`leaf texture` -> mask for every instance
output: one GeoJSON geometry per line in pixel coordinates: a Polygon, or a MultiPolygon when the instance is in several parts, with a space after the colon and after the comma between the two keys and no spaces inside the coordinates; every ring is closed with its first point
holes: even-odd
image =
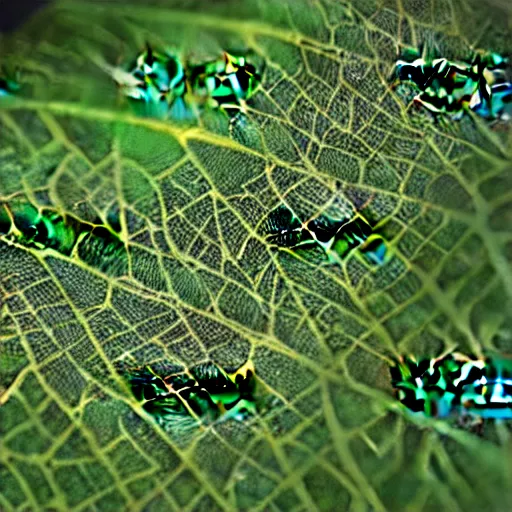
{"type": "Polygon", "coordinates": [[[378,0],[143,1],[123,2],[57,2],[38,14],[23,29],[0,41],[6,64],[19,66],[26,85],[23,94],[0,104],[0,201],[25,201],[93,225],[118,226],[119,243],[115,246],[98,236],[72,254],[24,245],[15,239],[0,235],[0,510],[127,510],[131,511],[204,510],[352,510],[357,511],[510,510],[510,426],[489,420],[481,438],[440,420],[412,420],[393,398],[388,366],[396,356],[408,353],[433,357],[454,349],[477,355],[488,350],[512,352],[512,253],[511,138],[508,124],[491,125],[473,115],[451,123],[437,123],[398,96],[389,84],[399,48],[434,42],[448,58],[465,55],[474,47],[506,54],[512,52],[508,3],[453,0],[378,0]],[[121,100],[114,82],[101,66],[131,60],[149,40],[201,61],[230,48],[251,51],[265,65],[262,84],[242,115],[230,118],[212,109],[191,123],[137,116],[121,100]],[[234,371],[251,358],[260,387],[270,396],[267,406],[247,421],[226,420],[194,429],[179,427],[170,432],[154,422],[130,393],[117,365],[190,366],[208,360],[234,371]],[[391,259],[381,266],[367,265],[353,252],[339,263],[328,262],[322,252],[274,246],[264,235],[270,212],[285,204],[303,221],[327,212],[357,211],[379,228],[392,250],[391,259]]]}

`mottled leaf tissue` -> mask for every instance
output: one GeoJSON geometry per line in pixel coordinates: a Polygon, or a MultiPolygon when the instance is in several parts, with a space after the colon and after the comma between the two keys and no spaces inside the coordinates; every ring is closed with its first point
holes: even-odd
{"type": "Polygon", "coordinates": [[[512,506],[512,7],[502,0],[56,0],[49,2],[9,3],[0,12],[0,512],[123,511],[133,512],[214,511],[507,512],[512,506]]]}

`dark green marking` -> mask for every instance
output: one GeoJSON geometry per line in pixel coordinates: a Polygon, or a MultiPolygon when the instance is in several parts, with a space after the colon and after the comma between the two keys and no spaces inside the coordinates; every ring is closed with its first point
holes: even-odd
{"type": "Polygon", "coordinates": [[[117,68],[112,73],[123,92],[130,100],[136,112],[140,115],[180,120],[193,118],[205,108],[221,109],[225,112],[234,107],[238,113],[242,105],[255,93],[261,82],[261,75],[253,64],[247,61],[247,57],[234,55],[224,52],[221,58],[201,64],[193,64],[181,60],[175,53],[168,51],[157,51],[148,45],[125,70],[117,68]]]}
{"type": "Polygon", "coordinates": [[[21,85],[19,81],[19,72],[10,72],[5,69],[0,68],[0,98],[2,97],[15,95],[21,89],[21,85]]]}
{"type": "Polygon", "coordinates": [[[224,52],[222,59],[212,61],[199,65],[191,66],[188,79],[192,93],[200,102],[207,101],[212,107],[228,107],[238,105],[252,96],[261,82],[261,76],[257,71],[254,65],[248,62],[245,56],[237,56],[224,52]]]}
{"type": "Polygon", "coordinates": [[[233,374],[229,374],[212,362],[194,366],[189,371],[173,374],[163,377],[156,374],[150,366],[139,370],[123,372],[127,378],[135,398],[142,403],[143,408],[157,420],[162,425],[172,430],[172,421],[178,418],[189,417],[201,422],[209,423],[222,417],[243,420],[250,414],[256,414],[255,384],[254,373],[250,362],[233,374]]]}
{"type": "Polygon", "coordinates": [[[415,98],[416,102],[422,105],[434,114],[446,114],[455,120],[460,119],[466,110],[471,110],[480,116],[489,119],[510,120],[512,113],[512,85],[509,81],[507,72],[508,60],[497,53],[475,54],[473,61],[450,61],[445,58],[437,57],[423,56],[419,50],[406,49],[396,63],[396,83],[407,82],[414,84],[419,91],[415,98]]]}
{"type": "Polygon", "coordinates": [[[303,223],[285,206],[280,206],[272,211],[262,226],[262,230],[267,240],[270,244],[282,247],[308,249],[320,246],[325,251],[332,262],[338,262],[344,259],[356,248],[360,248],[360,253],[369,265],[384,265],[389,259],[390,255],[387,244],[383,237],[373,232],[371,225],[359,214],[351,219],[334,219],[326,215],[321,215],[303,223]]]}
{"type": "Polygon", "coordinates": [[[75,255],[87,264],[100,270],[111,276],[118,276],[128,273],[128,268],[125,244],[119,239],[118,235],[105,226],[84,222],[70,215],[62,215],[58,212],[48,208],[38,209],[27,201],[18,200],[0,204],[0,236],[31,248],[42,250],[51,249],[70,257],[75,255]]]}
{"type": "Polygon", "coordinates": [[[392,384],[396,391],[397,397],[412,412],[423,414],[430,417],[444,418],[463,414],[467,414],[482,418],[512,419],[512,360],[489,356],[483,359],[474,359],[458,354],[450,354],[442,358],[434,359],[417,359],[404,357],[391,368],[392,384]]]}
{"type": "Polygon", "coordinates": [[[178,56],[169,51],[156,51],[148,44],[145,50],[139,54],[136,58],[128,67],[128,73],[132,79],[119,83],[124,93],[131,101],[135,111],[141,115],[163,118],[167,118],[171,109],[177,117],[186,117],[184,98],[186,90],[186,82],[183,64],[178,56]],[[181,108],[183,112],[179,113],[181,108]]]}
{"type": "Polygon", "coordinates": [[[346,257],[351,250],[363,244],[372,233],[372,229],[369,223],[362,217],[356,217],[355,219],[342,225],[335,235],[333,243],[333,249],[340,258],[346,257]]]}
{"type": "Polygon", "coordinates": [[[294,247],[306,243],[313,243],[314,240],[310,232],[304,228],[301,222],[293,213],[290,209],[285,206],[280,206],[272,211],[266,220],[263,226],[263,231],[268,242],[274,245],[285,247],[294,247]]]}

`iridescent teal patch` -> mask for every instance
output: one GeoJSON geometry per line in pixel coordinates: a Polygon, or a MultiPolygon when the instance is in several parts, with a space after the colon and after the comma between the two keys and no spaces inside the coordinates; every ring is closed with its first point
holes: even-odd
{"type": "Polygon", "coordinates": [[[19,72],[10,72],[3,68],[0,68],[0,97],[12,96],[19,92],[21,85],[19,81],[19,72]]]}
{"type": "Polygon", "coordinates": [[[170,430],[179,426],[184,418],[194,420],[200,424],[208,424],[221,418],[243,421],[257,412],[255,392],[256,384],[253,365],[249,362],[233,373],[228,373],[213,363],[200,364],[182,372],[163,375],[148,366],[134,371],[124,372],[134,396],[141,404],[144,410],[148,413],[164,428],[170,430]]]}
{"type": "Polygon", "coordinates": [[[461,119],[465,112],[469,110],[486,119],[510,120],[512,113],[512,85],[509,80],[509,60],[495,53],[482,54],[477,53],[471,61],[450,61],[446,58],[423,55],[419,50],[406,49],[397,61],[395,69],[396,79],[395,85],[405,82],[411,83],[419,91],[413,100],[436,115],[444,114],[455,120],[461,119]]]}
{"type": "Polygon", "coordinates": [[[121,85],[124,94],[133,100],[136,107],[140,107],[141,113],[158,117],[165,117],[170,109],[182,103],[186,89],[184,69],[180,59],[171,53],[165,52],[156,52],[148,45],[145,51],[138,55],[135,61],[129,67],[128,73],[134,79],[121,85]]]}
{"type": "Polygon", "coordinates": [[[128,273],[128,259],[125,245],[114,231],[105,225],[85,222],[69,214],[63,215],[51,208],[37,208],[26,200],[20,199],[0,203],[0,237],[34,249],[43,250],[53,250],[70,257],[76,257],[85,263],[112,276],[119,276],[128,273]]]}
{"type": "Polygon", "coordinates": [[[474,359],[457,353],[436,359],[418,359],[407,357],[401,358],[391,370],[392,384],[396,391],[397,398],[412,412],[430,417],[445,418],[452,416],[469,415],[478,418],[512,419],[512,361],[501,357],[487,357],[483,359],[474,359]]]}
{"type": "Polygon", "coordinates": [[[360,213],[348,218],[336,219],[323,214],[302,222],[287,206],[280,206],[271,212],[263,226],[263,232],[267,241],[273,245],[295,249],[305,249],[322,248],[330,262],[339,263],[356,249],[359,255],[371,266],[379,266],[388,262],[391,255],[388,244],[382,236],[374,231],[371,225],[360,213]]]}
{"type": "Polygon", "coordinates": [[[261,73],[242,55],[233,55],[226,52],[218,59],[202,63],[194,63],[184,60],[177,54],[170,51],[157,52],[147,45],[146,50],[139,54],[133,63],[125,69],[115,68],[110,72],[124,93],[130,100],[139,114],[158,118],[191,119],[198,116],[206,109],[219,109],[227,113],[233,111],[235,114],[244,108],[245,102],[255,93],[261,82],[261,73]]]}
{"type": "Polygon", "coordinates": [[[194,99],[199,103],[207,103],[214,108],[222,107],[226,108],[238,106],[253,95],[261,81],[261,77],[253,64],[249,63],[245,56],[237,56],[224,52],[222,58],[199,65],[191,66],[188,79],[194,99]]]}

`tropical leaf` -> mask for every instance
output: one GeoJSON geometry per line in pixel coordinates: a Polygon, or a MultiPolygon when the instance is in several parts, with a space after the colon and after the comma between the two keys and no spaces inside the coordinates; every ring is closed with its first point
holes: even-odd
{"type": "Polygon", "coordinates": [[[21,90],[0,104],[0,200],[16,211],[20,203],[54,212],[49,228],[66,216],[87,240],[74,252],[5,234],[0,237],[0,510],[328,510],[508,510],[512,507],[509,426],[488,420],[481,438],[446,421],[411,418],[393,397],[389,365],[400,354],[436,356],[454,349],[476,356],[488,350],[512,352],[512,257],[511,136],[507,122],[491,124],[470,114],[455,122],[433,122],[428,113],[408,104],[390,86],[394,62],[402,47],[435,44],[449,59],[466,55],[474,48],[511,54],[510,7],[506,2],[338,0],[151,1],[57,2],[1,43],[2,65],[19,71],[21,90]],[[139,116],[126,105],[107,69],[133,59],[147,43],[174,48],[189,59],[206,60],[229,50],[252,53],[263,68],[262,84],[239,116],[206,108],[195,122],[139,116]],[[120,368],[152,367],[161,373],[211,360],[231,373],[251,359],[265,404],[245,420],[226,418],[199,426],[184,422],[167,431],[144,410],[129,389],[120,368]],[[326,213],[351,211],[363,216],[389,244],[390,259],[371,266],[356,249],[337,261],[330,261],[321,250],[274,245],[264,236],[272,212],[286,205],[302,222],[326,213]]]}

